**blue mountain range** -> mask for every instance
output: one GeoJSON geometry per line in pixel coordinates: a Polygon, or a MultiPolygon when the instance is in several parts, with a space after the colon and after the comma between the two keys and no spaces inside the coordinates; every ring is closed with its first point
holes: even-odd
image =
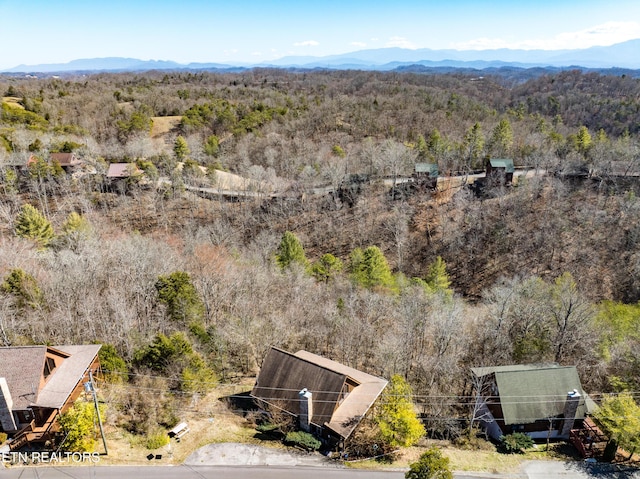
{"type": "Polygon", "coordinates": [[[209,62],[182,64],[173,61],[157,60],[144,60],[117,57],[82,59],[60,64],[21,65],[5,70],[0,73],[28,73],[87,72],[110,71],[114,72],[160,70],[202,70],[209,69],[230,70],[259,67],[350,69],[373,70],[392,70],[414,65],[429,67],[473,68],[477,69],[496,68],[508,66],[524,68],[541,67],[552,67],[617,68],[640,69],[640,38],[609,46],[603,46],[571,50],[518,50],[506,49],[484,50],[446,50],[389,48],[362,50],[344,54],[320,57],[308,56],[284,57],[274,61],[259,63],[234,63],[226,64],[209,62]]]}

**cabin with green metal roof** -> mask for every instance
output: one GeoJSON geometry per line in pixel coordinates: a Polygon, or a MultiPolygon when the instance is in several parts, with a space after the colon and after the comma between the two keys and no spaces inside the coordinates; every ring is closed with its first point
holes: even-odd
{"type": "Polygon", "coordinates": [[[413,176],[415,183],[422,187],[429,189],[435,189],[437,185],[437,181],[439,174],[438,165],[435,163],[416,163],[414,167],[414,172],[413,176]]]}
{"type": "Polygon", "coordinates": [[[486,166],[486,177],[490,180],[491,184],[506,186],[507,185],[511,185],[513,181],[513,177],[515,169],[513,159],[504,159],[492,158],[487,161],[486,166]]]}
{"type": "Polygon", "coordinates": [[[415,177],[422,177],[424,176],[429,177],[436,177],[437,179],[439,173],[438,169],[438,165],[434,163],[415,163],[415,177]]]}
{"type": "Polygon", "coordinates": [[[472,368],[476,389],[477,409],[476,418],[488,434],[495,439],[514,432],[523,432],[535,439],[568,439],[572,429],[581,427],[586,415],[595,409],[595,405],[583,389],[575,366],[560,366],[556,364],[547,365],[518,365],[472,368]]]}

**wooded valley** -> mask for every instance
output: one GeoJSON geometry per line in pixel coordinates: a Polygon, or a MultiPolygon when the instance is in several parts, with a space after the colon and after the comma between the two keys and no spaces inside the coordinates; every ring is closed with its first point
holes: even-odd
{"type": "MultiPolygon", "coordinates": [[[[0,345],[103,343],[102,364],[113,376],[133,385],[186,393],[205,392],[217,382],[255,375],[268,348],[304,349],[385,378],[398,373],[408,380],[432,435],[460,434],[466,412],[458,398],[470,393],[469,367],[544,362],[577,365],[584,388],[592,394],[640,390],[640,79],[575,71],[544,74],[522,83],[497,76],[257,69],[242,73],[164,72],[82,75],[57,78],[0,78],[3,99],[0,120],[0,345]],[[483,170],[487,158],[510,158],[533,173],[509,186],[499,185],[478,192],[445,178],[483,170]],[[254,182],[256,195],[229,199],[200,195],[189,187],[215,187],[216,171],[232,173],[254,182]],[[388,182],[412,177],[417,163],[437,163],[441,178],[437,190],[391,188],[388,182]],[[115,185],[106,176],[109,163],[134,163],[141,173],[115,185]],[[52,152],[74,153],[84,164],[72,174],[49,160],[52,152]]],[[[171,413],[159,406],[143,421],[133,388],[117,407],[121,424],[141,434],[171,421],[171,413]]]]}

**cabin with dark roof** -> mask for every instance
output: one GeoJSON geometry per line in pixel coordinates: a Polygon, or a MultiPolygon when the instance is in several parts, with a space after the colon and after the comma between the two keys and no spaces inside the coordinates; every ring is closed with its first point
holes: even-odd
{"type": "Polygon", "coordinates": [[[77,167],[81,166],[84,163],[73,153],[68,153],[60,152],[56,153],[50,153],[50,163],[57,163],[64,171],[68,173],[72,171],[77,167]]]}
{"type": "Polygon", "coordinates": [[[472,368],[476,386],[477,413],[475,417],[489,436],[495,439],[514,432],[523,432],[535,439],[568,439],[571,430],[580,427],[587,414],[595,409],[595,405],[582,388],[576,367],[551,365],[518,365],[472,368]]]}
{"type": "Polygon", "coordinates": [[[297,418],[300,428],[321,438],[329,445],[336,445],[348,439],[387,385],[388,381],[309,352],[301,350],[294,354],[275,348],[271,348],[265,358],[251,395],[259,404],[276,407],[297,418]]]}
{"type": "Polygon", "coordinates": [[[143,176],[143,171],[134,163],[110,163],[106,175],[106,185],[108,189],[122,193],[124,193],[128,191],[132,185],[139,184],[143,176]]]}
{"type": "Polygon", "coordinates": [[[60,414],[67,411],[84,390],[84,383],[88,381],[90,371],[95,373],[99,367],[98,355],[101,345],[66,345],[64,346],[21,346],[0,348],[0,431],[8,434],[11,439],[10,450],[16,451],[24,447],[44,443],[53,438],[58,430],[57,419],[60,414]]]}
{"type": "Polygon", "coordinates": [[[125,179],[142,174],[142,172],[135,163],[110,163],[108,169],[106,176],[108,180],[114,180],[125,179]]]}

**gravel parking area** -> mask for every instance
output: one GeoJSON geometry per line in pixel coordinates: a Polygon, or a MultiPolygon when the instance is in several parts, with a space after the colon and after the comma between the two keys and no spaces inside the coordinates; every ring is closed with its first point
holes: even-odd
{"type": "Polygon", "coordinates": [[[192,466],[215,465],[253,465],[292,466],[304,466],[343,467],[337,463],[318,454],[273,449],[249,444],[231,443],[221,443],[217,444],[210,444],[199,449],[186,458],[184,464],[192,466]]]}

